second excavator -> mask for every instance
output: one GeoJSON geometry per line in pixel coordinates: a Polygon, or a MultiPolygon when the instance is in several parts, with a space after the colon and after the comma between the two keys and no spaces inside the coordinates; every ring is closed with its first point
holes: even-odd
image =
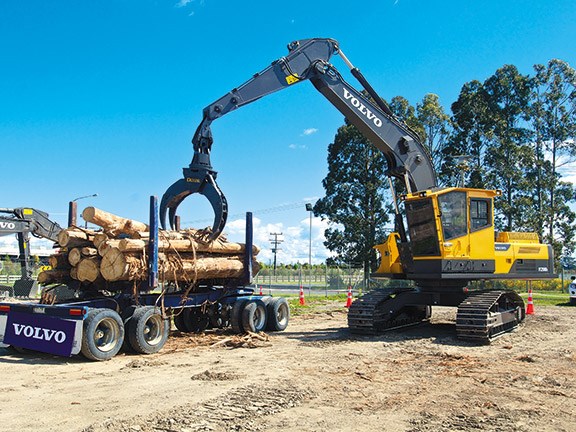
{"type": "Polygon", "coordinates": [[[307,80],[358,129],[385,156],[395,212],[395,230],[383,244],[374,246],[380,253],[380,265],[372,277],[414,281],[414,286],[371,290],[353,303],[348,313],[348,326],[353,333],[370,334],[418,323],[429,319],[433,305],[458,307],[456,329],[458,337],[485,342],[516,328],[524,318],[524,302],[516,292],[508,290],[469,290],[470,281],[501,279],[524,279],[528,280],[555,278],[551,245],[542,244],[535,233],[494,232],[494,201],[501,191],[456,187],[442,188],[438,186],[430,155],[416,133],[395,116],[357,68],[346,57],[335,40],[324,38],[297,40],[288,45],[289,53],[205,108],[203,118],[192,139],[194,154],[191,164],[184,171],[184,177],[172,185],[163,196],[160,208],[161,223],[165,226],[168,212],[170,225],[174,226],[178,205],[190,194],[199,193],[208,198],[214,210],[215,217],[211,237],[216,238],[225,227],[228,210],[226,199],[216,183],[216,172],[211,165],[210,156],[213,140],[210,126],[213,121],[232,111],[272,93],[307,80]],[[337,53],[363,88],[364,93],[351,86],[329,61],[337,53]],[[399,179],[405,190],[400,196],[396,192],[393,179],[399,179]],[[405,218],[399,208],[404,204],[405,218]]]}

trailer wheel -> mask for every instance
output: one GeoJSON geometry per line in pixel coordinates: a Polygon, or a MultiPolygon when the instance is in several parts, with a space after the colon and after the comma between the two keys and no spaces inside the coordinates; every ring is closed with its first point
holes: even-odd
{"type": "Polygon", "coordinates": [[[173,317],[174,321],[174,324],[177,330],[184,333],[189,332],[188,327],[186,324],[184,314],[185,309],[177,309],[173,317]]]}
{"type": "Polygon", "coordinates": [[[288,324],[290,316],[290,311],[288,303],[285,298],[280,297],[278,298],[274,298],[269,303],[267,307],[268,316],[268,320],[267,329],[271,331],[281,331],[285,330],[288,324]]]}
{"type": "Polygon", "coordinates": [[[265,304],[260,300],[255,300],[246,304],[242,312],[242,324],[244,331],[249,331],[257,333],[263,331],[266,327],[267,317],[267,313],[265,304]]]}
{"type": "Polygon", "coordinates": [[[186,308],[183,313],[184,323],[187,328],[188,332],[198,333],[204,331],[210,324],[208,315],[201,312],[200,308],[186,308]]]}
{"type": "Polygon", "coordinates": [[[245,306],[248,302],[248,300],[237,300],[233,305],[232,310],[230,314],[230,323],[234,333],[240,334],[244,332],[242,321],[242,312],[245,306]]]}
{"type": "Polygon", "coordinates": [[[165,344],[169,334],[170,324],[169,319],[164,319],[161,314],[158,308],[151,306],[146,306],[137,309],[134,313],[127,329],[127,332],[130,344],[136,352],[144,354],[150,354],[158,352],[165,344]]]}
{"type": "Polygon", "coordinates": [[[228,323],[227,324],[224,314],[223,316],[224,309],[221,304],[215,304],[210,308],[208,312],[208,316],[210,323],[209,328],[214,328],[221,329],[227,327],[228,323]]]}
{"type": "Polygon", "coordinates": [[[84,320],[81,352],[88,359],[97,361],[108,360],[117,354],[123,345],[124,335],[124,324],[119,314],[113,310],[109,309],[91,309],[84,320]]]}

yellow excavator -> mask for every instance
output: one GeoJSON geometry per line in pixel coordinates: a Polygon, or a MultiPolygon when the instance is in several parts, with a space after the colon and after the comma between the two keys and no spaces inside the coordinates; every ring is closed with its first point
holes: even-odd
{"type": "Polygon", "coordinates": [[[370,334],[418,323],[429,319],[433,305],[458,306],[456,328],[458,337],[486,342],[517,327],[524,318],[524,302],[516,292],[504,290],[468,290],[470,281],[498,279],[524,279],[528,280],[554,278],[552,246],[540,243],[535,233],[494,232],[494,199],[500,195],[499,191],[459,187],[439,188],[430,155],[416,133],[396,117],[360,72],[344,54],[335,40],[323,38],[297,40],[288,45],[289,53],[203,109],[203,118],[193,137],[194,156],[183,177],[168,188],[161,201],[160,210],[161,223],[165,228],[167,212],[170,224],[174,228],[178,206],[189,194],[200,193],[210,201],[215,215],[211,238],[216,238],[224,229],[228,211],[226,199],[216,183],[217,172],[211,167],[210,156],[213,140],[210,126],[213,121],[226,114],[273,92],[308,81],[354,125],[386,157],[388,176],[395,208],[395,232],[390,234],[384,244],[375,246],[381,257],[380,265],[373,277],[414,281],[414,287],[407,288],[403,286],[371,290],[353,303],[348,313],[348,326],[353,333],[370,334]],[[369,97],[346,82],[329,60],[336,53],[342,58],[369,97]],[[394,186],[393,178],[401,180],[406,192],[398,196],[394,186]],[[403,203],[405,218],[399,208],[403,203]]]}

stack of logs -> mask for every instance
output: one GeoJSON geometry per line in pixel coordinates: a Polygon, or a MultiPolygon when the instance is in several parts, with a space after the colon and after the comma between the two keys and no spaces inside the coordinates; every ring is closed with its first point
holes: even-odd
{"type": "MultiPolygon", "coordinates": [[[[73,227],[62,230],[58,237],[58,242],[61,247],[60,252],[48,258],[52,269],[39,274],[38,278],[39,284],[66,283],[76,279],[92,289],[114,291],[115,281],[143,281],[147,279],[147,253],[150,232],[147,225],[141,222],[120,217],[93,207],[88,207],[81,213],[85,221],[99,226],[103,229],[98,231],[73,227]]],[[[158,243],[159,254],[158,267],[160,281],[167,281],[189,284],[206,280],[240,278],[244,275],[244,264],[245,244],[228,242],[223,235],[213,241],[208,241],[209,229],[202,230],[188,229],[179,231],[169,231],[159,230],[158,243]]],[[[258,265],[254,258],[252,272],[257,273],[258,265]]],[[[258,254],[259,250],[255,245],[252,252],[254,257],[258,254]]]]}

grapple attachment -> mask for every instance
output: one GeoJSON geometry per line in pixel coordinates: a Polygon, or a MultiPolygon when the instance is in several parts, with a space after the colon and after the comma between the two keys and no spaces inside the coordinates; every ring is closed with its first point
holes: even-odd
{"type": "Polygon", "coordinates": [[[210,169],[195,169],[191,168],[183,168],[184,178],[177,181],[169,187],[162,197],[160,208],[160,222],[163,229],[166,229],[166,213],[168,212],[170,227],[174,230],[177,209],[181,202],[188,196],[195,193],[198,193],[206,197],[212,206],[214,213],[214,220],[212,228],[211,240],[215,239],[220,235],[224,228],[226,223],[228,212],[227,200],[215,182],[216,172],[210,169]]]}

